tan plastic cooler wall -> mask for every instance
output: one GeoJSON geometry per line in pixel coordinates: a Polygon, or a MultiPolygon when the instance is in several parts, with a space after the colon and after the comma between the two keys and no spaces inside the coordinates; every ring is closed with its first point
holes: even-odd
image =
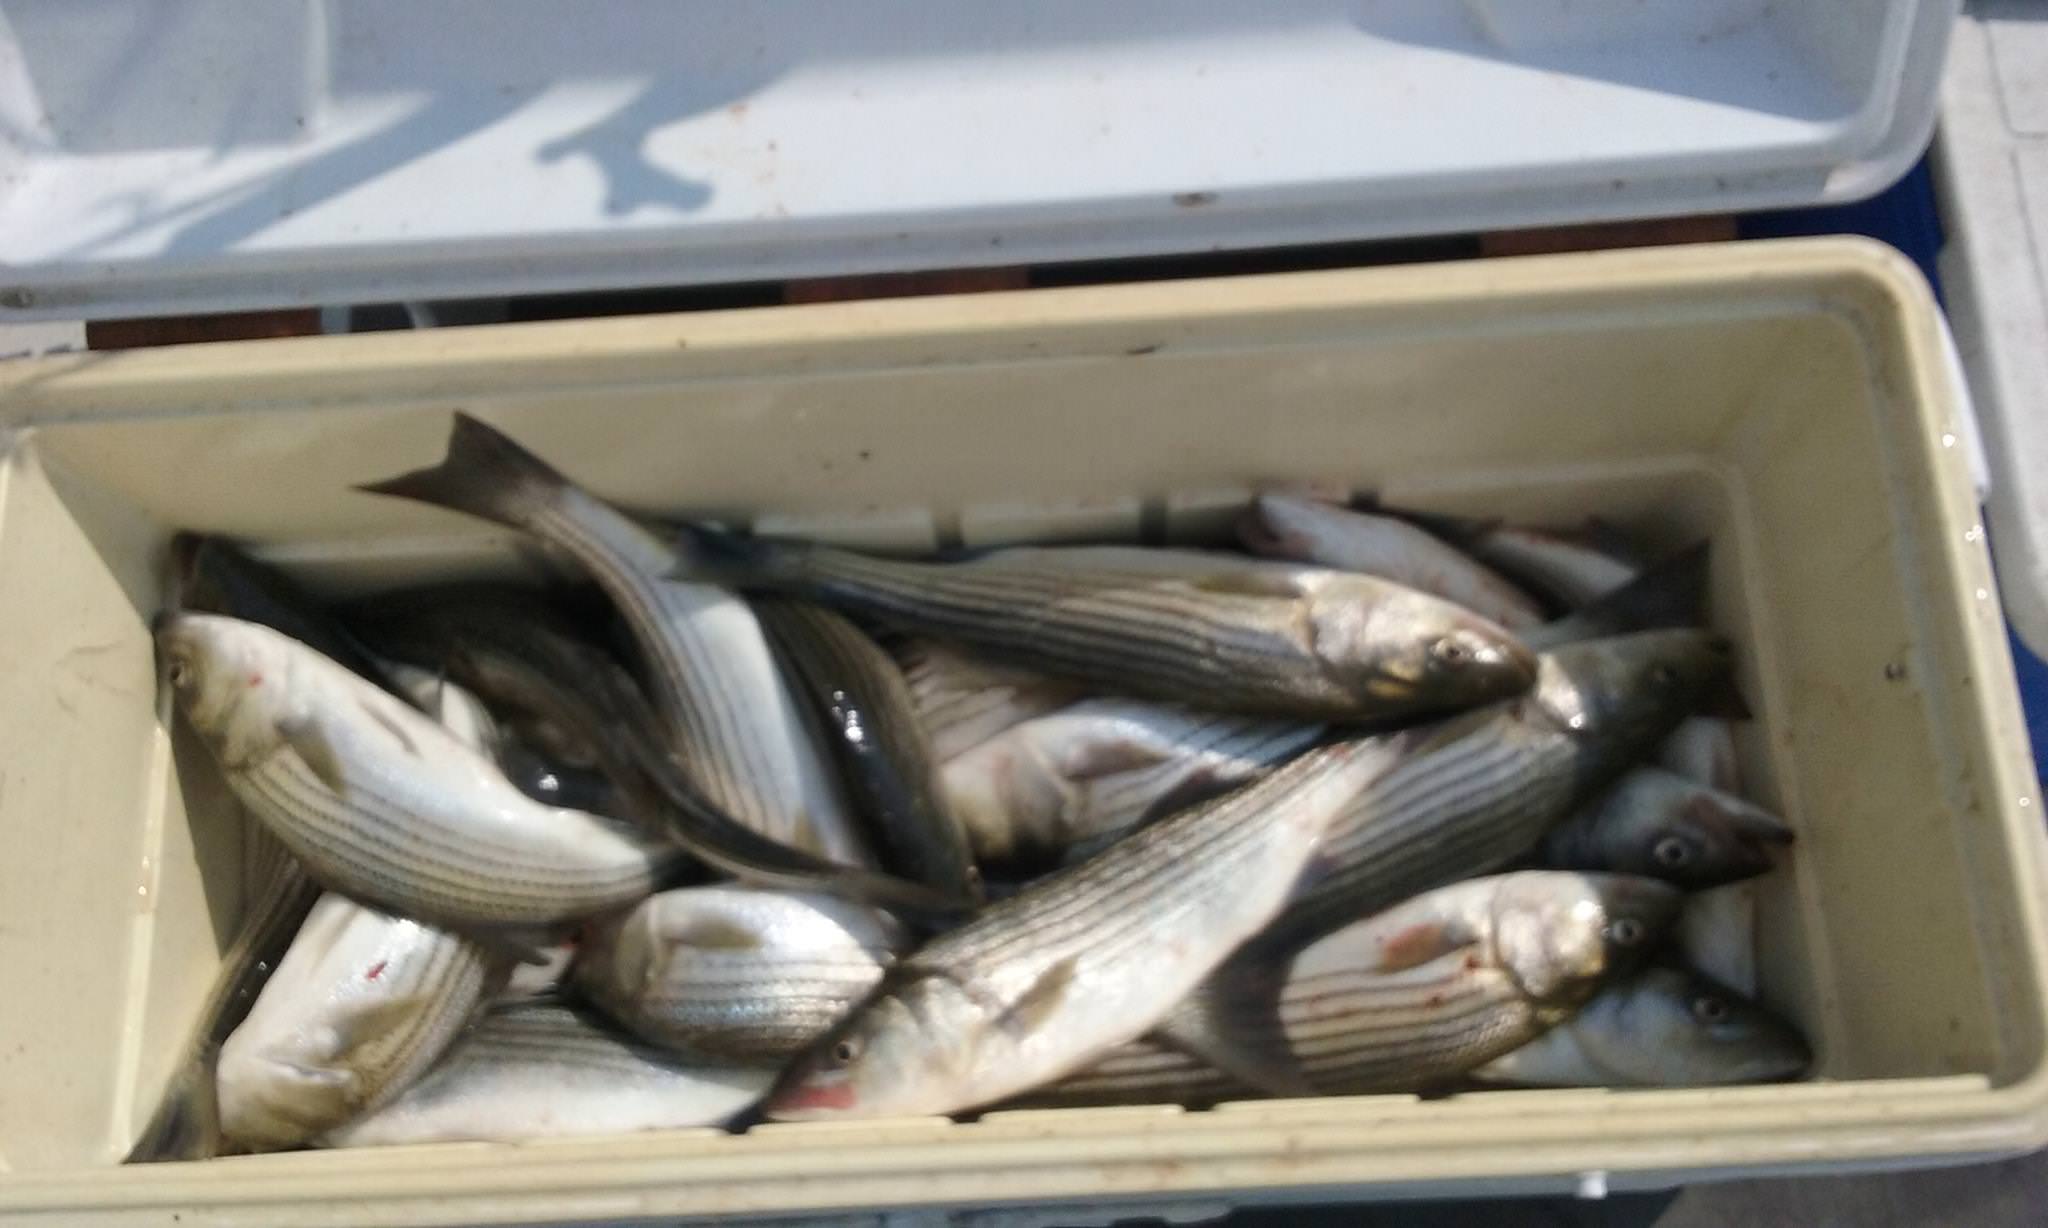
{"type": "Polygon", "coordinates": [[[1570,1188],[1588,1170],[1627,1186],[1769,1167],[1842,1166],[2019,1150],[2047,1137],[2040,811],[1927,289],[1894,253],[1857,241],[1795,242],[73,356],[0,366],[0,419],[9,429],[0,496],[0,1099],[0,1209],[157,1223],[194,1208],[263,1223],[486,1222],[934,1203],[1137,1198],[1570,1188]],[[1391,1096],[1222,1107],[1004,1113],[967,1125],[932,1119],[556,1142],[292,1154],[130,1169],[114,1165],[160,1089],[242,904],[241,821],[205,760],[163,716],[147,632],[168,533],[181,526],[248,538],[323,586],[355,588],[513,561],[506,537],[449,514],[347,489],[433,460],[458,407],[491,420],[602,493],[650,511],[699,513],[896,547],[1084,536],[1178,540],[1206,532],[1252,488],[1305,482],[1378,491],[1401,503],[1563,521],[1598,512],[1664,544],[1712,533],[1714,616],[1741,644],[1742,687],[1758,715],[1741,744],[1747,777],[1799,830],[1790,866],[1764,884],[1763,994],[1816,1040],[1818,1082],[1711,1091],[1490,1093],[1428,1103],[1391,1096]]]}

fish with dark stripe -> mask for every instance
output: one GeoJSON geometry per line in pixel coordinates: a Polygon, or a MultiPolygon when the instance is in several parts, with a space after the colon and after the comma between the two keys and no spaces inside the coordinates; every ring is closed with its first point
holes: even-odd
{"type": "Polygon", "coordinates": [[[765,1107],[771,1118],[803,1118],[949,1113],[996,1101],[1067,1074],[1115,1046],[1137,1038],[1281,908],[1331,821],[1399,752],[1401,735],[1358,738],[1313,749],[1258,782],[1153,824],[1088,861],[1046,876],[897,963],[871,1001],[795,1066],[765,1107]]]}
{"type": "Polygon", "coordinates": [[[871,910],[839,898],[728,886],[684,887],[655,895],[624,914],[598,921],[586,929],[572,973],[572,984],[604,1011],[643,1038],[687,1053],[747,1060],[785,1058],[807,1047],[845,1018],[874,989],[904,943],[901,929],[871,910]]]}
{"type": "Polygon", "coordinates": [[[866,865],[866,851],[835,787],[825,756],[810,735],[747,603],[717,585],[676,580],[680,560],[670,544],[624,513],[574,485],[552,467],[495,429],[467,415],[457,413],[442,464],[361,488],[446,507],[525,531],[575,561],[609,596],[631,629],[648,671],[653,698],[665,721],[664,732],[688,773],[719,810],[773,839],[849,864],[866,865]]]}
{"type": "Polygon", "coordinates": [[[756,602],[756,614],[799,687],[807,695],[839,763],[854,809],[866,820],[869,838],[885,868],[966,901],[980,898],[982,884],[962,826],[939,787],[935,760],[915,712],[913,697],[899,667],[872,638],[837,612],[804,602],[770,598],[756,602]]]}
{"type": "MultiPolygon", "coordinates": [[[[1521,1046],[1567,1018],[1605,984],[1636,965],[1677,915],[1679,892],[1653,879],[1529,871],[1469,881],[1438,889],[1324,937],[1287,962],[1233,987],[1229,1010],[1272,1017],[1238,1029],[1245,1035],[1277,1030],[1305,1088],[1326,1095],[1428,1090],[1521,1046]]],[[[1151,1042],[1129,1048],[1031,1098],[1033,1102],[1069,1104],[1168,1100],[1204,1102],[1258,1094],[1258,1090],[1192,1054],[1151,1042]]]]}
{"type": "Polygon", "coordinates": [[[1533,678],[1533,654],[1505,629],[1452,603],[1374,577],[1214,553],[1118,547],[1018,547],[955,563],[925,563],[876,558],[816,545],[741,540],[699,527],[682,530],[686,574],[805,597],[893,627],[968,644],[997,660],[1075,680],[1107,691],[1241,713],[1333,720],[1360,720],[1461,708],[1525,690],[1533,678]]]}
{"type": "Polygon", "coordinates": [[[182,614],[164,619],[157,634],[170,679],[188,719],[214,752],[233,791],[323,883],[384,907],[448,924],[541,926],[580,918],[646,897],[682,856],[678,849],[599,817],[537,803],[514,788],[490,761],[423,715],[326,658],[266,627],[214,615],[182,614]]]}

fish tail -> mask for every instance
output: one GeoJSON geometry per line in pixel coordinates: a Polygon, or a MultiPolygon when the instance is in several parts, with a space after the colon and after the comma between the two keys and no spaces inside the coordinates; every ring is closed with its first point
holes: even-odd
{"type": "Polygon", "coordinates": [[[1672,553],[1641,572],[1635,579],[1597,599],[1585,612],[1599,611],[1617,629],[1630,631],[1699,626],[1704,624],[1710,544],[1704,540],[1672,553]]]}
{"type": "Polygon", "coordinates": [[[123,1161],[130,1164],[210,1158],[220,1152],[221,1140],[210,1068],[200,1078],[181,1078],[179,1083],[170,1088],[123,1161]]]}
{"type": "Polygon", "coordinates": [[[571,487],[567,479],[554,468],[497,429],[463,412],[455,413],[444,459],[437,465],[356,487],[365,492],[406,498],[467,513],[513,527],[525,527],[534,509],[558,499],[571,487]]]}

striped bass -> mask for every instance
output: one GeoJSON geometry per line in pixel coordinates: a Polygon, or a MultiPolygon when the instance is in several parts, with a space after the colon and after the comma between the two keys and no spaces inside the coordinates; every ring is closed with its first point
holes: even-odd
{"type": "Polygon", "coordinates": [[[1704,1086],[1774,1081],[1797,1077],[1811,1063],[1811,1050],[1796,1030],[1753,1001],[1687,969],[1657,963],[1609,987],[1572,1018],[1534,1041],[1471,1072],[1474,1080],[1528,1086],[1704,1086]]]}
{"type": "Polygon", "coordinates": [[[976,857],[984,862],[1045,863],[1076,845],[1251,781],[1321,738],[1325,725],[1229,715],[1140,700],[1097,698],[1018,724],[945,763],[939,773],[945,796],[966,827],[976,857]]]}
{"type": "Polygon", "coordinates": [[[226,1137],[253,1150],[268,1150],[307,1142],[394,1097],[437,1060],[503,980],[506,964],[469,939],[408,919],[393,917],[331,893],[321,896],[247,1016],[222,1045],[216,1076],[221,1125],[226,1137]]]}
{"type": "Polygon", "coordinates": [[[648,896],[680,852],[590,814],[542,805],[514,789],[490,761],[417,711],[326,658],[266,627],[221,616],[180,613],[161,620],[157,638],[180,706],[217,758],[234,793],[325,884],[392,910],[449,924],[545,925],[579,918],[648,896]]]}
{"type": "Polygon", "coordinates": [[[298,861],[259,825],[252,825],[249,839],[262,842],[255,860],[264,872],[255,878],[261,889],[248,903],[234,939],[221,958],[221,965],[185,1051],[150,1120],[145,1125],[124,1162],[209,1158],[219,1152],[222,1139],[216,1092],[216,1065],[222,1044],[244,1020],[321,894],[298,861]]]}
{"type": "Polygon", "coordinates": [[[666,835],[697,859],[745,881],[770,886],[828,891],[867,900],[922,917],[954,915],[971,907],[974,897],[967,889],[939,890],[900,878],[848,866],[771,839],[720,809],[672,754],[661,732],[661,723],[639,686],[611,654],[579,637],[563,615],[528,591],[498,586],[458,585],[386,595],[355,608],[353,621],[377,644],[475,690],[520,727],[545,732],[552,752],[570,760],[593,763],[612,789],[623,815],[666,835]]]}
{"type": "Polygon", "coordinates": [[[1537,857],[1546,866],[1561,869],[1600,870],[1651,875],[1694,889],[1712,887],[1764,874],[1773,864],[1771,849],[1792,843],[1793,833],[1781,820],[1743,799],[1663,769],[1645,766],[1632,769],[1570,819],[1545,835],[1537,857]]]}
{"type": "Polygon", "coordinates": [[[879,915],[843,899],[729,886],[679,888],[651,897],[623,915],[600,920],[587,928],[571,976],[577,988],[606,1013],[648,1041],[697,1055],[747,1059],[784,1058],[805,1048],[839,1023],[875,988],[902,945],[900,929],[879,915]]]}
{"type": "Polygon", "coordinates": [[[1358,720],[1459,708],[1522,692],[1533,678],[1533,655],[1506,630],[1451,603],[1375,577],[1194,551],[1097,546],[1008,548],[956,564],[881,559],[813,544],[743,541],[702,527],[683,530],[686,572],[740,586],[805,597],[886,625],[960,642],[999,661],[1069,678],[1105,691],[1235,712],[1313,719],[1358,720]]]}
{"type": "Polygon", "coordinates": [[[1275,943],[1298,945],[1434,886],[1499,868],[1531,849],[1550,827],[1654,745],[1728,669],[1729,647],[1721,638],[1697,629],[1642,632],[1568,645],[1543,654],[1537,686],[1527,696],[1440,722],[1398,763],[1359,795],[1332,826],[1320,857],[1331,869],[1302,893],[1273,926],[1275,943]]]}
{"type": "Polygon", "coordinates": [[[760,1097],[775,1079],[774,1069],[690,1062],[622,1035],[578,1011],[552,1004],[518,1004],[492,1010],[422,1079],[392,1101],[320,1139],[322,1145],[348,1147],[468,1140],[507,1142],[723,1125],[760,1097]]]}
{"type": "Polygon", "coordinates": [[[755,605],[756,614],[793,679],[810,700],[842,771],[842,775],[885,869],[963,900],[979,900],[982,883],[964,829],[939,788],[936,761],[914,710],[914,701],[900,667],[871,637],[837,612],[804,602],[766,598],[755,605]]]}
{"type": "MultiPolygon", "coordinates": [[[[1231,987],[1230,1010],[1265,1017],[1236,1028],[1241,1036],[1274,1032],[1307,1091],[1327,1095],[1429,1090],[1526,1043],[1569,1016],[1604,984],[1640,961],[1677,914],[1678,891],[1653,879],[1526,870],[1442,887],[1324,937],[1287,962],[1231,987]]],[[[1056,1103],[1111,1103],[1145,1098],[1205,1101],[1257,1094],[1257,1090],[1197,1057],[1163,1045],[1140,1043],[1045,1091],[1043,1099],[1056,1103]]]]}
{"type": "Polygon", "coordinates": [[[787,1119],[951,1113],[999,1100],[1058,1078],[1150,1030],[1176,1002],[1277,912],[1314,854],[1325,827],[1397,751],[1401,735],[1338,743],[1312,750],[1256,783],[1158,822],[1084,863],[1047,875],[897,963],[872,999],[790,1071],[765,1108],[771,1117],[787,1119]]]}
{"type": "Polygon", "coordinates": [[[494,428],[458,412],[441,464],[361,488],[367,491],[418,500],[523,530],[576,561],[611,598],[630,628],[649,671],[654,699],[666,723],[664,732],[687,772],[720,810],[770,838],[848,864],[865,865],[865,850],[838,794],[822,750],[815,744],[747,603],[716,585],[677,580],[678,554],[667,542],[632,518],[588,493],[494,428]]]}

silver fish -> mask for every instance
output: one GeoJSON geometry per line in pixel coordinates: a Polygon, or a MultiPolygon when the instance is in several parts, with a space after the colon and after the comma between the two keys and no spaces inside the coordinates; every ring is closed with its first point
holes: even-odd
{"type": "Polygon", "coordinates": [[[492,764],[425,716],[315,652],[266,627],[218,616],[186,614],[163,619],[157,638],[181,706],[219,761],[235,795],[324,883],[370,902],[442,923],[540,925],[570,920],[632,902],[649,894],[680,853],[594,816],[535,803],[510,785],[492,764]]]}
{"type": "Polygon", "coordinates": [[[1656,876],[1698,890],[1766,873],[1773,865],[1771,849],[1792,843],[1793,833],[1781,820],[1743,799],[1659,768],[1633,768],[1575,815],[1546,834],[1537,856],[1544,865],[1560,869],[1604,870],[1656,876]]]}
{"type": "MultiPolygon", "coordinates": [[[[1531,850],[1546,829],[1652,745],[1728,667],[1728,644],[1704,631],[1667,629],[1575,644],[1543,654],[1539,683],[1529,696],[1409,731],[1394,764],[1346,801],[1319,849],[1318,869],[1285,910],[1223,969],[1219,982],[1231,982],[1355,920],[1438,886],[1499,869],[1531,850]]],[[[1215,1010],[1227,996],[1204,993],[1175,1006],[1161,1034],[1240,1076],[1283,1091],[1287,1083],[1274,1036],[1234,1035],[1242,1016],[1215,1010]]]]}
{"type": "Polygon", "coordinates": [[[1107,691],[1237,712],[1314,719],[1352,720],[1458,708],[1526,690],[1533,675],[1533,656],[1509,632],[1451,603],[1378,578],[1219,554],[1119,547],[1017,547],[958,563],[922,563],[869,557],[817,545],[740,540],[701,528],[683,530],[690,571],[745,587],[799,595],[902,629],[956,640],[1011,664],[1071,678],[1107,691]]]}
{"type": "MultiPolygon", "coordinates": [[[[458,680],[530,728],[545,729],[557,755],[596,765],[624,815],[670,837],[691,855],[744,881],[788,888],[826,890],[872,901],[916,915],[953,915],[972,906],[966,891],[943,892],[906,880],[844,865],[771,839],[718,808],[659,736],[661,723],[635,681],[609,653],[582,640],[560,612],[530,591],[497,586],[457,585],[390,594],[355,608],[352,620],[373,642],[458,680]]],[[[501,749],[497,757],[502,771],[511,757],[501,749]]]]}
{"type": "Polygon", "coordinates": [[[615,603],[631,629],[648,667],[654,698],[668,725],[666,732],[686,770],[720,810],[773,839],[850,864],[865,865],[866,853],[836,788],[821,748],[814,744],[793,696],[776,668],[763,634],[746,603],[718,586],[667,579],[678,570],[678,555],[663,539],[620,511],[577,487],[532,453],[486,424],[458,412],[442,464],[360,488],[446,507],[526,531],[578,562],[615,603]]]}
{"type": "Polygon", "coordinates": [[[220,1150],[221,1134],[216,1092],[216,1063],[222,1043],[244,1020],[321,893],[297,860],[260,826],[254,826],[249,838],[264,842],[257,858],[265,869],[258,892],[249,901],[234,940],[221,957],[221,964],[184,1056],[150,1119],[124,1162],[209,1158],[220,1150]]]}
{"type": "Polygon", "coordinates": [[[1506,575],[1511,581],[1567,610],[1575,610],[1627,583],[1640,569],[1642,562],[1612,528],[1596,520],[1577,532],[1564,532],[1401,509],[1397,514],[1417,522],[1506,575]]]}
{"type": "Polygon", "coordinates": [[[222,1130],[229,1139],[257,1151],[293,1146],[317,1137],[398,1094],[438,1059],[502,981],[506,965],[471,939],[373,910],[332,892],[320,898],[247,1016],[222,1045],[216,1078],[222,1130]]]}
{"type": "Polygon", "coordinates": [[[934,757],[943,763],[1021,722],[1055,711],[1082,697],[1084,688],[1072,681],[988,661],[958,647],[924,637],[896,636],[887,644],[905,673],[919,721],[929,737],[934,757]]]}
{"type": "Polygon", "coordinates": [[[1688,970],[1655,964],[1607,988],[1573,1018],[1535,1040],[1471,1072],[1474,1080],[1530,1086],[1705,1086],[1794,1079],[1810,1065],[1811,1051],[1796,1030],[1756,1003],[1688,970]]]}
{"type": "Polygon", "coordinates": [[[1320,856],[1329,871],[1304,891],[1272,928],[1275,943],[1297,945],[1434,886],[1499,868],[1532,848],[1545,831],[1659,740],[1727,670],[1729,645],[1709,632],[1667,629],[1570,644],[1543,655],[1538,683],[1529,696],[1441,722],[1413,742],[1413,752],[1354,799],[1329,833],[1320,856]]]}
{"type": "Polygon", "coordinates": [[[1046,876],[901,961],[866,1005],[794,1067],[765,1107],[771,1117],[791,1119],[949,1113],[989,1103],[1061,1077],[1144,1032],[1281,907],[1328,824],[1396,752],[1400,734],[1321,746],[1251,785],[1151,825],[1088,862],[1046,876]]]}
{"type": "Polygon", "coordinates": [[[869,833],[886,869],[969,902],[980,899],[981,883],[965,831],[940,788],[936,762],[915,713],[914,702],[900,668],[874,640],[838,612],[801,602],[768,598],[755,604],[756,614],[800,688],[809,695],[840,765],[849,792],[869,826],[869,833]]]}
{"type": "Polygon", "coordinates": [[[1046,862],[1074,845],[1252,780],[1315,742],[1325,730],[1321,724],[1235,716],[1140,700],[1090,699],[1016,725],[943,764],[939,778],[951,808],[965,824],[976,858],[989,863],[1046,862]]]}
{"type": "Polygon", "coordinates": [[[574,985],[608,1014],[645,1039],[693,1054],[753,1060],[783,1058],[804,1049],[846,1017],[878,984],[904,941],[898,928],[869,909],[832,897],[722,886],[677,889],[654,896],[623,915],[591,925],[571,974],[574,985]]]}
{"type": "Polygon", "coordinates": [[[1379,576],[1458,603],[1514,632],[1542,622],[1544,612],[1532,598],[1478,560],[1406,520],[1339,507],[1310,498],[1281,494],[1260,495],[1237,524],[1239,539],[1256,554],[1379,576]]]}
{"type": "Polygon", "coordinates": [[[392,1101],[320,1139],[324,1146],[349,1147],[470,1140],[507,1142],[723,1125],[760,1097],[777,1076],[774,1068],[695,1063],[624,1036],[577,1011],[553,1004],[523,1004],[499,1008],[486,1015],[426,1076],[392,1101]]]}
{"type": "MultiPolygon", "coordinates": [[[[1428,1090],[1523,1044],[1570,1015],[1600,987],[1639,962],[1672,920],[1679,906],[1678,891],[1654,880],[1625,876],[1526,871],[1441,887],[1313,943],[1290,961],[1230,986],[1226,1009],[1262,1017],[1235,1028],[1241,1036],[1274,1032],[1306,1090],[1325,1095],[1428,1090]]],[[[1193,1055],[1156,1045],[1121,1051],[1044,1093],[1052,1103],[1111,1103],[1143,1098],[1200,1101],[1255,1094],[1254,1088],[1193,1055]]]]}

